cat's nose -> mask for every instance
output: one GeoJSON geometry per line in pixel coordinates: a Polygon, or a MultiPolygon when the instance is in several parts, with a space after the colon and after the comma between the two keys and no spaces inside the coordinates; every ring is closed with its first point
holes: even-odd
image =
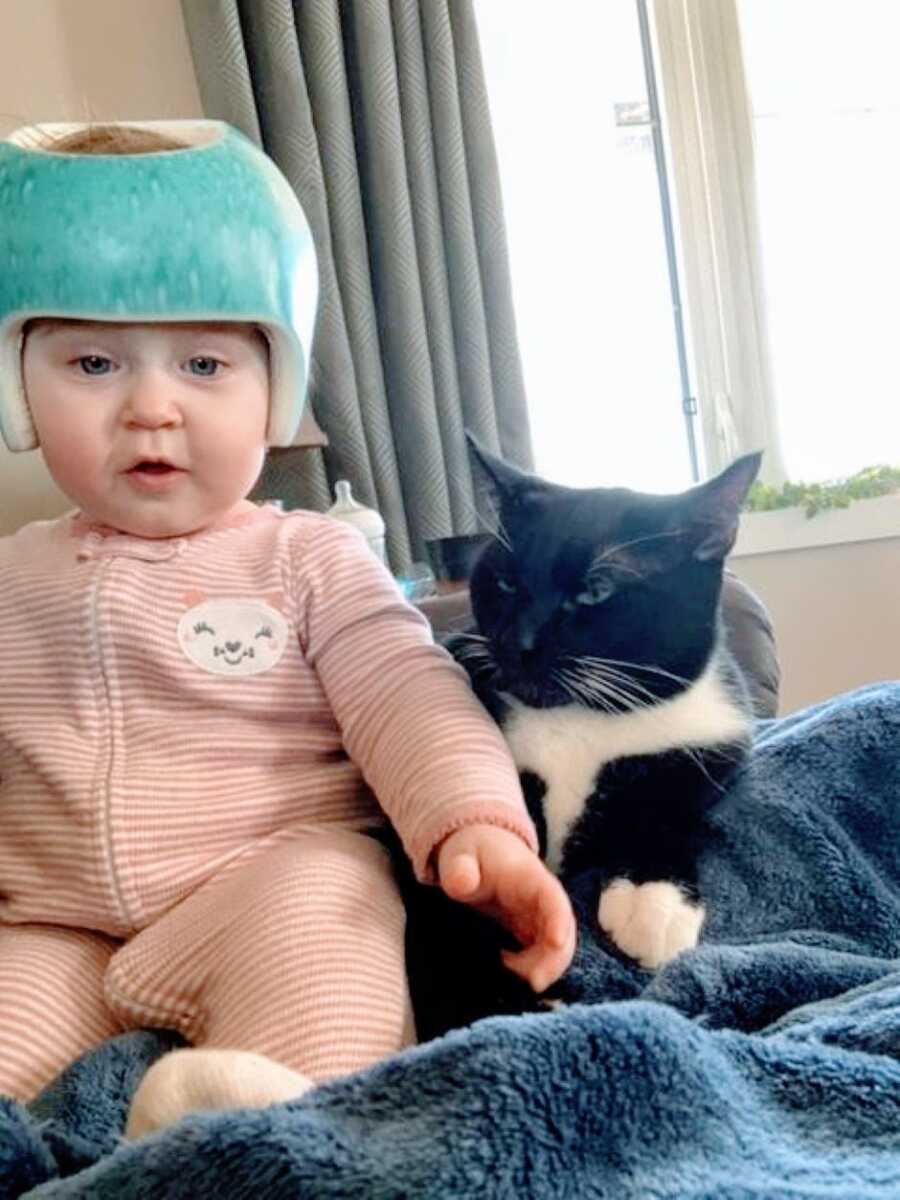
{"type": "Polygon", "coordinates": [[[526,652],[530,653],[534,651],[537,639],[537,627],[522,619],[519,624],[518,633],[518,643],[520,650],[523,654],[526,652]]]}
{"type": "Polygon", "coordinates": [[[225,642],[226,650],[232,653],[237,652],[241,647],[242,643],[239,641],[235,641],[231,642],[225,642]]]}
{"type": "Polygon", "coordinates": [[[519,655],[521,666],[525,671],[533,669],[539,658],[539,652],[532,642],[531,646],[526,646],[520,643],[519,655]]]}

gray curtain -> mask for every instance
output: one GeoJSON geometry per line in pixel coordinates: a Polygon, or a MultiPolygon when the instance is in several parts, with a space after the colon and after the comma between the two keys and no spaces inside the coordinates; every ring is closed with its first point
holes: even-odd
{"type": "Polygon", "coordinates": [[[348,477],[358,499],[379,509],[387,524],[390,559],[396,572],[425,557],[425,539],[477,531],[480,526],[462,429],[469,428],[489,447],[527,468],[532,459],[513,313],[497,165],[472,0],[181,0],[206,115],[230,122],[265,147],[295,188],[315,233],[322,283],[312,374],[311,404],[331,443],[326,451],[296,448],[272,452],[259,493],[282,498],[286,507],[326,508],[334,478],[348,477]]]}

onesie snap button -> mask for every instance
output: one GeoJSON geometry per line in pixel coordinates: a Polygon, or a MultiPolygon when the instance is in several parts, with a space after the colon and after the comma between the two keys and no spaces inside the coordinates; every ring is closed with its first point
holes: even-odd
{"type": "Polygon", "coordinates": [[[186,538],[164,539],[157,540],[136,538],[124,535],[105,538],[104,551],[110,554],[150,562],[168,561],[181,554],[186,544],[186,538]]]}
{"type": "Polygon", "coordinates": [[[87,561],[94,557],[99,547],[104,540],[101,534],[94,529],[81,536],[80,543],[76,556],[78,561],[87,561]]]}

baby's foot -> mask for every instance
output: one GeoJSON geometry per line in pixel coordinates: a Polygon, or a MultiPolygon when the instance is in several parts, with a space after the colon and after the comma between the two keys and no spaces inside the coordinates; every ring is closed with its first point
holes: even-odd
{"type": "Polygon", "coordinates": [[[661,881],[636,885],[629,880],[620,878],[613,881],[601,894],[598,912],[598,924],[619,948],[645,968],[656,969],[668,962],[680,952],[696,945],[705,914],[703,906],[690,901],[676,885],[661,881]]]}
{"type": "Polygon", "coordinates": [[[273,1060],[252,1052],[190,1048],[174,1050],[157,1060],[146,1073],[132,1100],[125,1132],[125,1138],[135,1139],[171,1124],[190,1112],[248,1107],[261,1108],[298,1097],[314,1086],[308,1078],[273,1060]]]}

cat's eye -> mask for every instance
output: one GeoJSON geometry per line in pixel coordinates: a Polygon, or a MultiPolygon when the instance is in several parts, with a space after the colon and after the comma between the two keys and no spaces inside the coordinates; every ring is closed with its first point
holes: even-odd
{"type": "Polygon", "coordinates": [[[506,594],[514,594],[517,590],[514,584],[502,577],[497,576],[496,579],[497,586],[500,591],[506,594]]]}

